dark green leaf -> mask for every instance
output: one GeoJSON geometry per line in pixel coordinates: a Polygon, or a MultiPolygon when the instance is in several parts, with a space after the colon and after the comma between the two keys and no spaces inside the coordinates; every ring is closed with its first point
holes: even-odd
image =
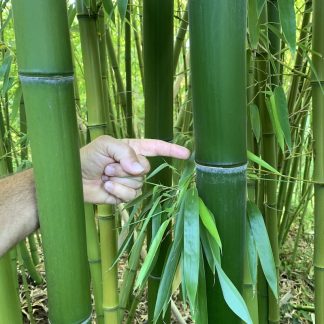
{"type": "Polygon", "coordinates": [[[295,55],[296,47],[296,17],[294,7],[295,0],[278,0],[278,4],[280,19],[281,24],[283,33],[290,49],[293,55],[294,53],[295,55]]]}
{"type": "Polygon", "coordinates": [[[127,8],[128,0],[118,0],[118,8],[122,22],[125,18],[127,8]]]}
{"type": "Polygon", "coordinates": [[[196,301],[195,322],[199,324],[208,324],[208,312],[207,308],[206,287],[206,280],[205,275],[204,262],[202,254],[202,250],[200,254],[199,271],[199,276],[198,291],[196,301]]]}
{"type": "Polygon", "coordinates": [[[259,42],[260,33],[260,29],[258,11],[257,0],[249,0],[248,5],[248,24],[249,32],[251,47],[254,51],[257,47],[259,42]]]}
{"type": "Polygon", "coordinates": [[[168,167],[170,167],[170,165],[168,163],[164,162],[155,169],[147,176],[146,180],[148,180],[153,177],[157,174],[164,169],[168,167]]]}
{"type": "Polygon", "coordinates": [[[290,128],[288,110],[288,106],[286,98],[286,96],[282,87],[280,86],[279,86],[275,88],[274,93],[276,108],[280,125],[284,136],[285,140],[290,152],[292,151],[292,145],[290,128]]]}
{"type": "Polygon", "coordinates": [[[187,191],[185,198],[184,207],[184,248],[183,257],[184,255],[183,263],[185,280],[186,284],[186,288],[192,311],[194,311],[195,300],[198,286],[199,266],[199,262],[200,258],[199,254],[200,250],[199,223],[199,199],[197,190],[194,186],[187,191]]]}
{"type": "Polygon", "coordinates": [[[253,202],[249,201],[247,203],[247,212],[250,226],[260,261],[264,274],[271,289],[275,297],[278,298],[278,290],[277,286],[278,282],[277,274],[274,260],[270,242],[264,221],[261,213],[257,206],[253,202]]]}
{"type": "Polygon", "coordinates": [[[239,317],[244,321],[249,324],[253,324],[253,323],[246,305],[241,295],[222,269],[220,264],[217,260],[216,265],[216,269],[221,287],[224,298],[227,304],[232,311],[239,317]]]}
{"type": "Polygon", "coordinates": [[[259,110],[256,104],[250,104],[249,107],[252,130],[257,141],[259,143],[261,136],[261,126],[259,110]]]}
{"type": "Polygon", "coordinates": [[[12,109],[10,117],[10,120],[15,120],[17,116],[19,110],[22,93],[22,89],[20,83],[16,90],[14,96],[12,104],[12,109]]]}
{"type": "Polygon", "coordinates": [[[257,8],[258,16],[260,16],[266,2],[266,0],[257,0],[257,8]]]}
{"type": "Polygon", "coordinates": [[[114,5],[112,1],[113,0],[103,0],[103,5],[106,12],[108,16],[109,17],[110,17],[113,22],[114,20],[114,5]]]}

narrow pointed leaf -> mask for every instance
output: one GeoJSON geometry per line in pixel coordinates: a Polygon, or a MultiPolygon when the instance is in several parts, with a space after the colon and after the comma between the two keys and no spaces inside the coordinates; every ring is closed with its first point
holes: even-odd
{"type": "Polygon", "coordinates": [[[296,48],[296,16],[294,8],[294,5],[295,1],[293,0],[278,0],[278,4],[280,19],[281,24],[283,33],[287,42],[292,53],[293,54],[295,54],[296,48]]]}
{"type": "Polygon", "coordinates": [[[258,109],[257,105],[253,104],[251,104],[250,106],[249,104],[250,117],[252,129],[254,135],[258,143],[259,143],[261,136],[261,126],[259,109],[258,109]]]}
{"type": "Polygon", "coordinates": [[[280,175],[280,174],[277,170],[262,159],[261,158],[257,156],[253,153],[249,151],[247,151],[247,155],[248,159],[255,163],[259,164],[259,165],[268,170],[278,175],[280,175]]]}
{"type": "Polygon", "coordinates": [[[251,231],[250,226],[247,221],[246,226],[246,237],[247,241],[248,257],[248,262],[251,279],[254,286],[257,284],[257,272],[258,258],[255,244],[253,236],[251,231]]]}
{"type": "Polygon", "coordinates": [[[214,218],[212,214],[205,204],[202,200],[203,199],[199,198],[199,211],[202,222],[209,232],[213,237],[216,241],[221,250],[222,248],[222,246],[219,234],[215,223],[214,218]]]}
{"type": "Polygon", "coordinates": [[[154,312],[154,324],[159,317],[162,311],[169,302],[171,297],[172,285],[181,254],[183,248],[184,214],[183,207],[183,203],[176,218],[175,233],[174,240],[164,268],[163,271],[161,280],[158,291],[154,312]]]}
{"type": "Polygon", "coordinates": [[[257,47],[259,42],[260,33],[260,29],[258,13],[258,5],[257,0],[249,0],[248,3],[248,26],[250,39],[251,47],[254,51],[257,47]]]}
{"type": "Polygon", "coordinates": [[[274,95],[276,107],[276,109],[278,116],[279,121],[285,140],[290,152],[292,151],[292,145],[290,128],[288,110],[288,106],[286,96],[282,87],[278,86],[274,91],[274,95]]]}
{"type": "Polygon", "coordinates": [[[266,0],[257,0],[257,9],[258,15],[259,17],[261,13],[266,2],[266,0]]]}
{"type": "Polygon", "coordinates": [[[135,289],[143,285],[144,279],[147,278],[148,273],[152,266],[153,260],[157,252],[161,242],[166,229],[169,224],[171,219],[167,219],[169,220],[164,221],[160,227],[152,242],[147,255],[142,266],[136,281],[135,285],[135,289]]]}
{"type": "Polygon", "coordinates": [[[194,186],[187,191],[185,199],[184,212],[184,257],[183,261],[185,281],[189,300],[191,305],[191,309],[194,310],[195,300],[198,286],[200,251],[199,223],[199,199],[197,190],[194,186]]]}
{"type": "Polygon", "coordinates": [[[241,295],[237,289],[230,280],[222,269],[220,263],[216,261],[216,269],[221,287],[224,298],[227,304],[232,311],[239,317],[244,321],[249,324],[253,324],[252,320],[250,316],[249,312],[244,300],[241,295]]]}
{"type": "Polygon", "coordinates": [[[278,282],[276,269],[273,255],[270,242],[264,221],[261,213],[257,206],[253,202],[249,201],[247,203],[247,212],[250,226],[260,261],[264,274],[271,289],[275,297],[278,298],[278,293],[277,282],[278,282]]]}
{"type": "Polygon", "coordinates": [[[207,308],[206,289],[206,280],[205,275],[204,262],[202,254],[202,250],[200,254],[199,271],[199,276],[198,291],[196,301],[195,322],[201,324],[208,324],[208,312],[207,308]]]}
{"type": "Polygon", "coordinates": [[[266,104],[269,114],[274,131],[279,145],[283,153],[285,148],[284,143],[284,136],[279,119],[274,96],[275,95],[271,94],[270,99],[266,99],[266,104]]]}
{"type": "Polygon", "coordinates": [[[127,8],[128,0],[118,0],[117,5],[118,3],[118,8],[120,16],[122,21],[124,21],[126,13],[127,8]]]}

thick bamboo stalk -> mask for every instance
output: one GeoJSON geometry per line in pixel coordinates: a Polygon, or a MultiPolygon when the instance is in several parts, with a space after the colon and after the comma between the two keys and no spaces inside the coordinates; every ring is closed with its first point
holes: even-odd
{"type": "MultiPolygon", "coordinates": [[[[202,0],[189,2],[189,17],[193,106],[196,150],[197,176],[197,186],[200,195],[210,210],[214,213],[216,222],[223,244],[222,267],[239,291],[242,292],[245,242],[246,164],[246,55],[245,47],[246,21],[246,2],[235,0],[225,1],[202,0]],[[200,59],[203,52],[204,58],[200,59]]],[[[224,300],[218,282],[214,283],[213,275],[206,264],[208,319],[209,323],[241,323],[240,319],[229,309],[224,300]]]]}
{"type": "Polygon", "coordinates": [[[91,315],[91,307],[89,283],[89,272],[86,254],[84,213],[77,129],[73,90],[73,74],[70,43],[66,7],[66,2],[62,0],[53,2],[40,0],[25,1],[21,0],[14,0],[13,4],[18,66],[24,95],[33,159],[38,206],[45,260],[49,301],[49,320],[53,323],[75,323],[87,321],[91,315]]]}
{"type": "Polygon", "coordinates": [[[324,54],[324,0],[314,0],[313,15],[313,42],[312,47],[313,53],[313,62],[316,73],[312,78],[313,110],[314,154],[314,174],[313,178],[315,182],[314,188],[315,196],[315,223],[314,227],[315,231],[314,250],[315,294],[315,319],[317,324],[324,324],[324,244],[323,240],[324,236],[324,151],[324,129],[323,125],[324,115],[324,100],[323,95],[324,73],[324,62],[323,58],[324,54]]]}
{"type": "MultiPolygon", "coordinates": [[[[160,139],[167,141],[172,141],[173,137],[173,115],[172,111],[173,105],[173,6],[173,0],[165,0],[162,7],[157,1],[151,0],[144,0],[143,4],[144,52],[144,77],[145,99],[145,137],[160,139]]],[[[153,323],[153,317],[156,299],[164,263],[171,237],[168,234],[164,239],[160,249],[158,259],[149,279],[148,284],[148,309],[149,323],[153,323]]],[[[170,169],[164,169],[153,181],[169,187],[172,182],[172,177],[170,169]]],[[[164,319],[160,318],[157,323],[169,323],[170,319],[170,311],[168,311],[164,319]]],[[[162,159],[152,159],[152,169],[164,162],[162,159]]],[[[148,239],[150,242],[151,236],[149,229],[148,239]]]]}

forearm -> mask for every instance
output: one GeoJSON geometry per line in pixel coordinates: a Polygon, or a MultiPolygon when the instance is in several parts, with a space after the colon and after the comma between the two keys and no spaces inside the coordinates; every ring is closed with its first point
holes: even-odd
{"type": "Polygon", "coordinates": [[[30,169],[25,171],[5,178],[0,181],[0,256],[1,256],[20,241],[33,232],[38,228],[38,220],[36,203],[34,179],[33,178],[33,170],[30,169]]]}

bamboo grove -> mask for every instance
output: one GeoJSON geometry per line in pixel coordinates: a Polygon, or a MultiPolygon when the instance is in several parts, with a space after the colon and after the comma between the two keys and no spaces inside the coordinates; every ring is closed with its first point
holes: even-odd
{"type": "Polygon", "coordinates": [[[0,323],[36,323],[49,320],[52,324],[88,323],[242,323],[324,323],[324,124],[324,0],[166,0],[162,1],[146,0],[0,0],[0,178],[27,169],[34,174],[40,229],[0,258],[0,323]],[[146,177],[143,194],[131,202],[115,206],[83,204],[79,148],[103,135],[124,138],[154,138],[187,146],[192,152],[190,159],[183,161],[151,157],[151,173],[146,177]],[[295,281],[302,280],[301,294],[286,286],[295,281]],[[41,291],[43,302],[38,303],[35,291],[41,291]]]}

